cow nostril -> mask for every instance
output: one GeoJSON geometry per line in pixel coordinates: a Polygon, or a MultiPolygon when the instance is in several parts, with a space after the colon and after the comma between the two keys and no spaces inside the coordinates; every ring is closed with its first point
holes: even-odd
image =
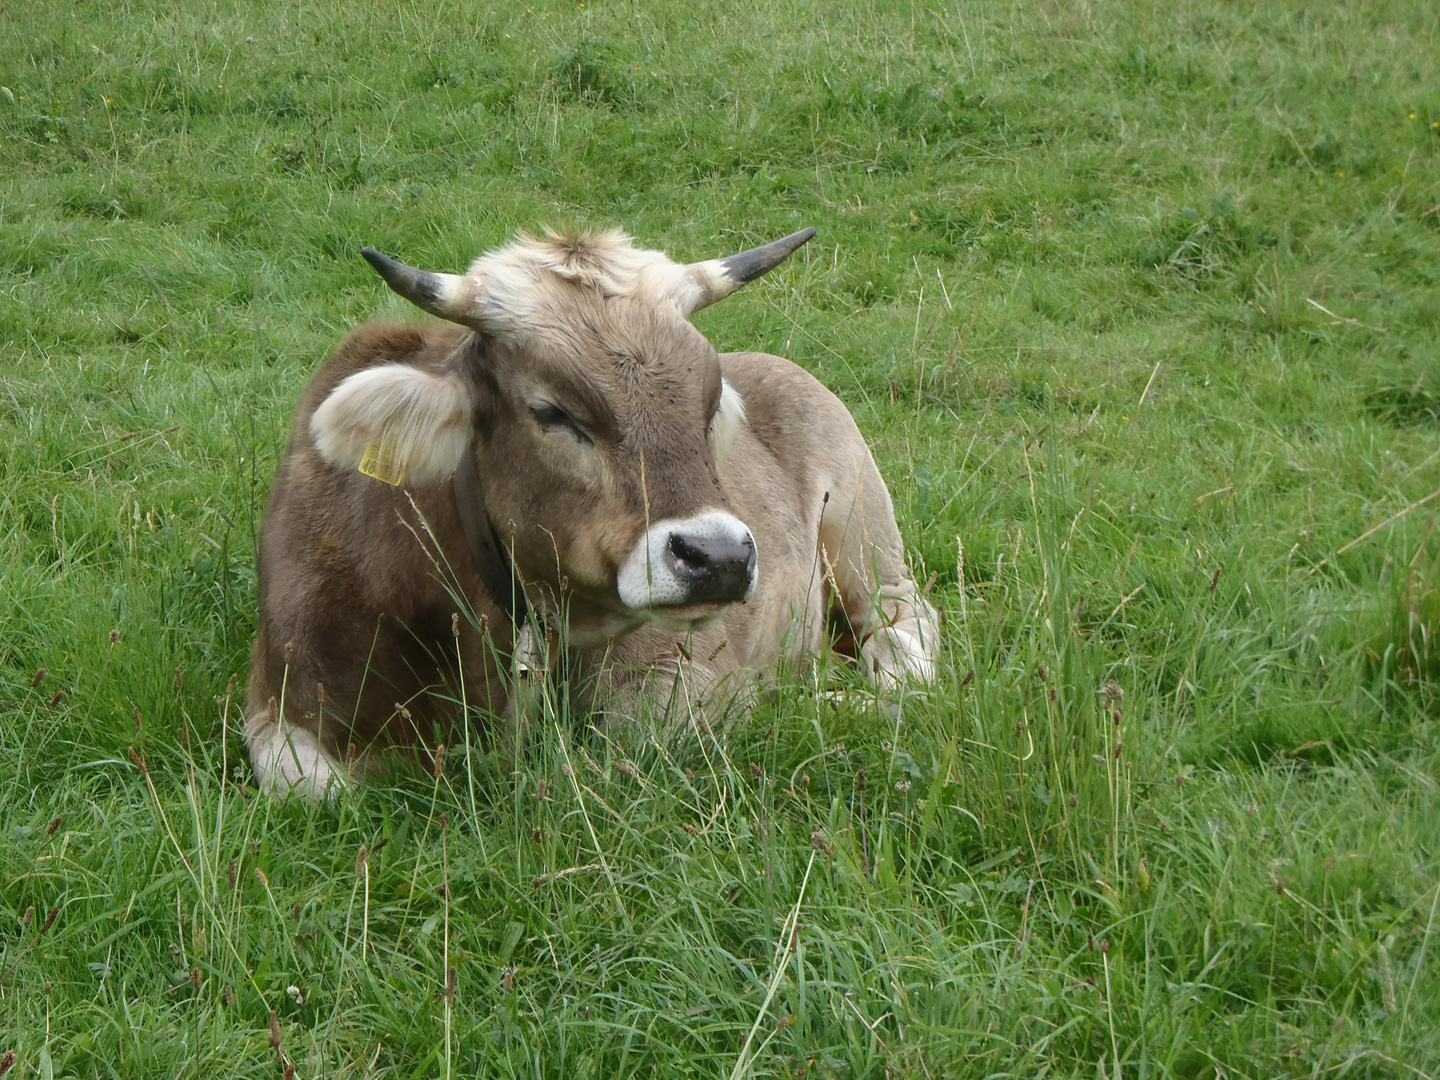
{"type": "Polygon", "coordinates": [[[669,549],[675,561],[675,571],[683,577],[696,577],[704,575],[708,571],[711,560],[710,555],[684,536],[677,533],[670,536],[669,549]]]}

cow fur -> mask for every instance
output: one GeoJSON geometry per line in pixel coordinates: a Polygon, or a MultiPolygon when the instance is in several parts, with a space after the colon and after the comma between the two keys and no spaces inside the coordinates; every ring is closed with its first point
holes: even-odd
{"type": "MultiPolygon", "coordinates": [[[[527,596],[591,689],[597,709],[638,716],[648,702],[673,701],[682,717],[724,689],[824,648],[834,612],[848,621],[865,671],[879,685],[933,678],[936,617],[909,577],[889,495],[857,426],[842,403],[804,370],[778,357],[755,353],[718,354],[685,316],[725,288],[715,263],[687,267],[609,234],[525,240],[478,260],[464,279],[467,325],[369,323],[349,335],[304,390],[263,522],[258,563],[260,603],[246,714],[251,763],[264,790],[322,797],[373,766],[375,751],[391,746],[421,753],[459,737],[457,701],[487,717],[516,719],[512,664],[517,634],[471,558],[450,478],[463,454],[473,454],[489,522],[510,554],[527,596]],[[685,607],[625,584],[656,529],[706,523],[752,536],[759,560],[747,602],[685,607]],[[366,446],[386,436],[405,481],[393,487],[356,471],[366,446]]],[[[478,735],[514,745],[514,728],[494,722],[478,735]]]]}

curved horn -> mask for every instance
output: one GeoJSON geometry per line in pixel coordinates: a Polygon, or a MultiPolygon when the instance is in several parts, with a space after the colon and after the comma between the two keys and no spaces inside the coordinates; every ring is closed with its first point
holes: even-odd
{"type": "Polygon", "coordinates": [[[728,296],[742,286],[772,270],[817,233],[813,227],[808,227],[779,240],[721,259],[691,264],[688,269],[691,278],[699,288],[699,299],[690,309],[692,313],[728,296]]]}
{"type": "Polygon", "coordinates": [[[390,258],[373,248],[365,247],[360,253],[398,295],[437,317],[479,329],[479,289],[476,282],[463,276],[422,271],[390,258]]]}

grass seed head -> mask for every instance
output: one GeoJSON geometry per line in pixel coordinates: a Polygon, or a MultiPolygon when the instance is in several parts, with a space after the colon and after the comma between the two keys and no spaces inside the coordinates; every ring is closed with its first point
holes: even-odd
{"type": "Polygon", "coordinates": [[[3,1076],[13,1068],[16,1060],[16,1053],[12,1050],[8,1050],[2,1055],[0,1055],[0,1076],[3,1076]]]}
{"type": "Polygon", "coordinates": [[[35,672],[32,678],[31,685],[31,689],[37,688],[47,673],[45,667],[40,667],[35,672]]]}
{"type": "Polygon", "coordinates": [[[53,835],[60,827],[63,823],[63,816],[57,816],[51,822],[46,831],[47,836],[53,835]]]}
{"type": "Polygon", "coordinates": [[[282,1042],[282,1033],[276,1010],[271,1010],[269,1014],[269,1043],[274,1051],[279,1052],[282,1042]]]}

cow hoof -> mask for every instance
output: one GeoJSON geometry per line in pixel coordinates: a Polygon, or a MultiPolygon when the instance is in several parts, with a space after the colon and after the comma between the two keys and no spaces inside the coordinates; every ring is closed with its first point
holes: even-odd
{"type": "Polygon", "coordinates": [[[293,796],[316,802],[336,797],[349,781],[339,765],[322,750],[312,733],[283,722],[271,724],[268,716],[262,714],[259,725],[252,724],[247,740],[252,767],[259,789],[265,794],[282,798],[293,796]]]}
{"type": "Polygon", "coordinates": [[[894,627],[884,627],[877,631],[861,649],[873,682],[878,686],[887,688],[906,682],[931,683],[934,678],[934,666],[931,650],[917,635],[894,627]]]}

